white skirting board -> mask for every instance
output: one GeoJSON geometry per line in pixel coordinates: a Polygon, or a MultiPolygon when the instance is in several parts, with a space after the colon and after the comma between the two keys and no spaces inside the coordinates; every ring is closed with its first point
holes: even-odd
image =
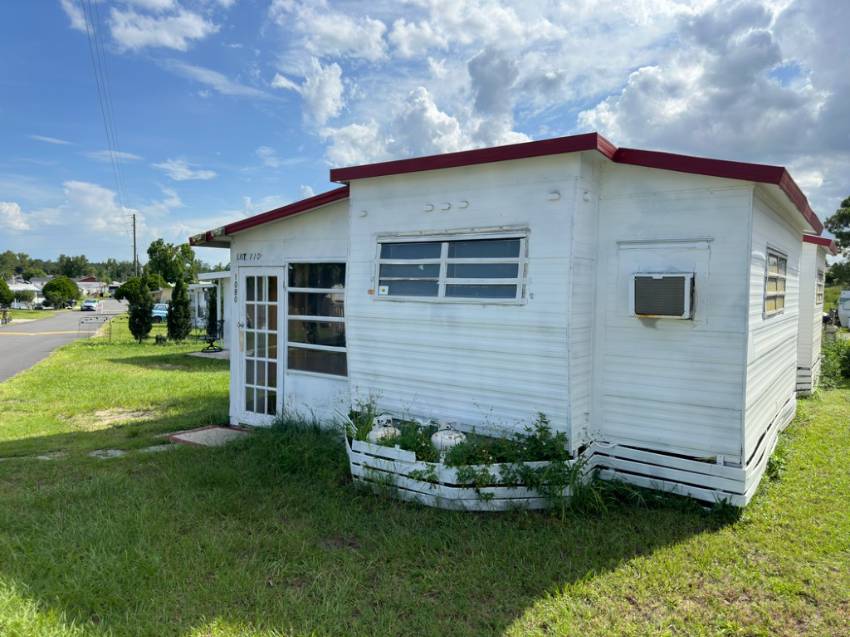
{"type": "MultiPolygon", "coordinates": [[[[753,496],[775,448],[779,434],[793,419],[796,403],[792,398],[783,407],[762,435],[746,466],[730,466],[719,463],[695,460],[671,454],[612,443],[594,442],[583,451],[580,457],[584,462],[583,475],[589,477],[594,470],[601,479],[621,481],[638,486],[687,496],[712,503],[724,501],[736,506],[745,506],[753,496]]],[[[399,498],[438,508],[473,511],[496,511],[546,508],[552,502],[535,491],[524,487],[498,484],[477,489],[460,484],[456,469],[442,464],[417,461],[414,453],[393,447],[387,447],[356,440],[345,441],[353,479],[388,491],[399,498]],[[417,472],[429,474],[436,482],[419,479],[417,472]]],[[[499,477],[500,465],[484,465],[494,476],[499,477]]],[[[546,462],[532,462],[530,466],[544,466],[546,462]]],[[[569,497],[568,489],[563,495],[569,497]]]]}
{"type": "Polygon", "coordinates": [[[810,396],[816,388],[819,380],[821,364],[820,358],[810,367],[805,367],[801,366],[797,367],[797,372],[796,389],[798,396],[810,396]]]}

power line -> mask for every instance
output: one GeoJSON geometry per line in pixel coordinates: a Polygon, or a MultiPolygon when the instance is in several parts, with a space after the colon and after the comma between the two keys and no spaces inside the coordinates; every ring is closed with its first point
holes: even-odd
{"type": "MultiPolygon", "coordinates": [[[[96,5],[90,0],[79,0],[83,11],[91,61],[95,79],[97,98],[100,110],[107,143],[107,148],[116,188],[116,192],[122,212],[126,217],[126,221],[132,221],[132,230],[133,258],[134,268],[138,274],[138,259],[136,247],[136,217],[135,213],[130,214],[125,204],[124,185],[118,161],[119,149],[111,94],[102,38],[97,27],[99,12],[96,5]]],[[[124,225],[124,233],[129,229],[124,225]]]]}

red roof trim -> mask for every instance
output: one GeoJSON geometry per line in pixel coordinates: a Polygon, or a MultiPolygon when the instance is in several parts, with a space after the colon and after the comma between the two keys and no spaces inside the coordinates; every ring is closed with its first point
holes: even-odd
{"type": "Polygon", "coordinates": [[[596,150],[613,162],[667,170],[776,185],[789,199],[816,233],[820,233],[824,227],[810,207],[805,196],[784,167],[707,158],[654,151],[617,147],[597,132],[579,135],[487,148],[334,169],[330,173],[331,181],[347,183],[351,180],[463,166],[548,155],[596,150]]]}
{"type": "MultiPolygon", "coordinates": [[[[349,194],[349,187],[346,185],[272,210],[228,224],[223,227],[223,235],[229,235],[304,212],[347,198],[349,194]]],[[[197,236],[190,238],[190,245],[201,245],[214,239],[215,231],[206,231],[204,235],[204,241],[199,241],[197,236]]]]}
{"type": "Polygon", "coordinates": [[[803,241],[809,243],[824,247],[828,249],[832,255],[838,255],[838,247],[834,240],[828,237],[810,235],[805,233],[803,236],[803,241]]]}
{"type": "Polygon", "coordinates": [[[557,154],[596,150],[610,159],[617,148],[598,133],[584,134],[515,144],[406,159],[350,167],[331,169],[330,174],[330,181],[346,183],[351,180],[406,173],[449,168],[557,154]]]}

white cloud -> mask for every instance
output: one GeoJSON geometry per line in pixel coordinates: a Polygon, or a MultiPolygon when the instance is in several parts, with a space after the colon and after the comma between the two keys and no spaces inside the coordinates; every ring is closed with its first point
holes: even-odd
{"type": "Polygon", "coordinates": [[[81,9],[76,0],[60,0],[60,5],[70,20],[70,27],[81,32],[86,32],[86,22],[83,11],[81,9]]]}
{"type": "Polygon", "coordinates": [[[433,49],[446,49],[449,43],[446,35],[437,31],[430,21],[408,22],[403,17],[395,21],[391,32],[388,37],[389,41],[396,47],[396,51],[402,58],[410,58],[416,56],[421,56],[433,49]]]}
{"type": "Polygon", "coordinates": [[[219,26],[207,20],[201,15],[181,8],[175,13],[167,15],[152,15],[140,14],[133,10],[121,10],[113,8],[110,13],[109,23],[113,39],[121,50],[137,50],[149,47],[160,47],[186,51],[192,41],[203,39],[219,30],[219,26]]]}
{"type": "Polygon", "coordinates": [[[151,218],[164,217],[168,215],[175,209],[185,207],[177,192],[172,189],[166,188],[162,188],[163,198],[159,200],[155,200],[141,207],[141,211],[146,217],[151,218]]]}
{"type": "Polygon", "coordinates": [[[70,145],[71,142],[61,139],[53,137],[38,135],[30,135],[30,138],[39,141],[51,144],[58,145],[70,145]]]}
{"type": "Polygon", "coordinates": [[[315,192],[311,186],[307,185],[301,185],[299,190],[301,198],[307,198],[315,196],[315,192]]]}
{"type": "Polygon", "coordinates": [[[321,129],[320,135],[328,144],[326,155],[329,162],[332,166],[345,166],[385,159],[387,155],[385,137],[378,124],[373,120],[365,122],[349,124],[341,127],[321,129]]]}
{"type": "Polygon", "coordinates": [[[168,60],[162,63],[166,69],[205,85],[224,95],[265,99],[272,99],[270,95],[259,89],[232,80],[220,72],[200,66],[190,64],[176,60],[168,60]]]}
{"type": "Polygon", "coordinates": [[[272,87],[298,92],[303,98],[303,112],[305,120],[318,126],[322,126],[330,119],[338,115],[342,111],[344,104],[343,96],[342,69],[338,64],[334,63],[323,66],[317,58],[312,58],[309,63],[308,69],[305,73],[303,81],[300,85],[279,73],[276,74],[271,83],[272,87]]]}
{"type": "Polygon", "coordinates": [[[188,163],[185,159],[169,159],[160,163],[152,164],[152,166],[165,172],[171,179],[176,181],[199,180],[209,180],[216,177],[217,173],[211,170],[193,168],[193,164],[188,163]]]}
{"type": "Polygon", "coordinates": [[[298,42],[293,44],[295,49],[304,49],[309,53],[318,57],[340,57],[359,58],[371,61],[383,59],[386,55],[386,44],[383,37],[387,27],[382,21],[359,15],[355,17],[329,7],[323,2],[294,2],[290,0],[273,0],[269,10],[270,17],[281,26],[293,29],[299,34],[298,42]]]}
{"type": "Polygon", "coordinates": [[[91,151],[84,153],[85,156],[94,160],[104,162],[111,162],[113,158],[118,162],[135,161],[143,159],[143,157],[132,153],[120,151],[101,150],[97,151],[91,151]]]}
{"type": "Polygon", "coordinates": [[[26,219],[21,209],[20,205],[15,202],[8,202],[0,201],[0,227],[15,232],[25,231],[30,229],[30,225],[26,219]]]}
{"type": "Polygon", "coordinates": [[[124,0],[128,3],[148,10],[160,12],[174,9],[176,5],[175,0],[124,0]]]}
{"type": "MultiPolygon", "coordinates": [[[[128,215],[138,211],[128,208],[122,208],[116,200],[115,192],[96,184],[82,181],[71,180],[63,183],[65,198],[65,202],[60,208],[68,213],[64,220],[66,224],[79,223],[90,230],[108,235],[119,235],[127,232],[128,215]]],[[[137,216],[137,224],[143,223],[143,218],[137,216]]]]}
{"type": "Polygon", "coordinates": [[[281,161],[274,149],[268,146],[261,146],[256,149],[255,153],[261,160],[265,166],[272,168],[279,168],[281,165],[281,161]]]}

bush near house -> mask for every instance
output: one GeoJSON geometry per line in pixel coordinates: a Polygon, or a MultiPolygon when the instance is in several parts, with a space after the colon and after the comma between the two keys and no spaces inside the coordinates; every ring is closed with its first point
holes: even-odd
{"type": "Polygon", "coordinates": [[[80,291],[75,282],[65,276],[58,276],[45,283],[42,293],[48,303],[56,307],[61,307],[80,298],[80,291]]]}
{"type": "Polygon", "coordinates": [[[5,280],[0,277],[0,306],[7,306],[11,304],[14,299],[14,296],[5,280]]]}
{"type": "Polygon", "coordinates": [[[117,289],[114,296],[119,300],[127,300],[129,304],[129,329],[134,338],[140,343],[148,336],[152,327],[152,317],[153,301],[148,284],[145,277],[133,277],[117,289]]]}
{"type": "Polygon", "coordinates": [[[190,304],[186,284],[181,274],[177,279],[169,305],[169,309],[167,317],[167,330],[169,338],[176,341],[183,341],[189,335],[191,328],[190,304]]]}

